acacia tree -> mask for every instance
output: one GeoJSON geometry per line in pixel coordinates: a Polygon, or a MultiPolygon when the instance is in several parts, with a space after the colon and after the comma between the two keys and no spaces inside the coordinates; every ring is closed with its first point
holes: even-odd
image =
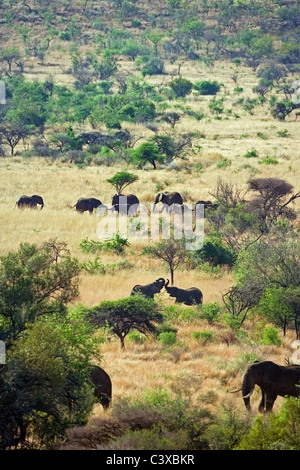
{"type": "Polygon", "coordinates": [[[288,206],[296,199],[300,197],[300,192],[292,194],[293,190],[293,186],[284,180],[277,178],[258,178],[249,180],[248,185],[250,191],[254,192],[254,197],[247,205],[247,210],[257,216],[260,224],[260,228],[262,232],[268,232],[274,223],[281,219],[286,218],[290,221],[296,220],[296,212],[288,206]]]}
{"type": "Polygon", "coordinates": [[[249,311],[259,308],[261,301],[261,311],[266,314],[267,309],[272,309],[272,304],[278,300],[280,306],[267,315],[268,318],[279,324],[285,329],[291,318],[296,326],[298,324],[300,312],[299,298],[300,272],[300,253],[298,236],[295,232],[284,234],[273,229],[267,239],[263,238],[239,253],[234,272],[236,282],[223,297],[224,304],[229,312],[241,325],[245,320],[249,311]],[[271,299],[270,295],[276,291],[276,295],[271,299]],[[279,309],[282,303],[283,308],[279,309]]]}
{"type": "Polygon", "coordinates": [[[78,260],[70,256],[68,252],[62,253],[61,248],[54,243],[45,244],[41,247],[27,243],[21,244],[18,252],[11,252],[1,258],[0,273],[0,320],[1,326],[0,339],[5,341],[7,347],[26,329],[26,325],[45,315],[54,312],[65,312],[65,304],[78,296],[78,279],[80,268],[78,260]]]}
{"type": "Polygon", "coordinates": [[[174,272],[184,261],[186,259],[187,253],[184,247],[182,240],[175,240],[174,237],[166,240],[162,240],[153,245],[146,246],[143,250],[143,254],[147,254],[153,257],[161,259],[168,265],[170,271],[171,279],[171,284],[174,285],[174,272]]]}
{"type": "Polygon", "coordinates": [[[106,181],[113,185],[118,195],[122,194],[123,189],[134,182],[138,180],[138,176],[128,172],[122,171],[117,173],[112,177],[106,181]]]}
{"type": "Polygon", "coordinates": [[[98,327],[106,327],[120,339],[122,349],[125,349],[125,338],[132,330],[136,330],[143,334],[152,333],[156,331],[155,323],[159,323],[163,321],[163,316],[158,310],[157,304],[151,299],[139,295],[135,295],[127,298],[121,299],[114,301],[104,301],[98,306],[91,308],[88,314],[88,317],[92,323],[98,327]]]}

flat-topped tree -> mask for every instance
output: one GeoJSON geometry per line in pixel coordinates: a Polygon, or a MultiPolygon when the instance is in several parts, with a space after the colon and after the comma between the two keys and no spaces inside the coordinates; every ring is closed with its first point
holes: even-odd
{"type": "Polygon", "coordinates": [[[124,188],[136,181],[138,180],[138,176],[128,172],[122,171],[117,173],[111,178],[106,181],[113,185],[118,195],[122,194],[124,188]]]}

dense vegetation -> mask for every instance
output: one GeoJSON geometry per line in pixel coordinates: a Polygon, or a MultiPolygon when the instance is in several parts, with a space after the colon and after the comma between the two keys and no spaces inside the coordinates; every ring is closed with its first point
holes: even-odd
{"type": "MultiPolygon", "coordinates": [[[[263,344],[278,347],[289,330],[298,338],[300,334],[300,257],[297,203],[300,193],[285,177],[260,177],[252,172],[245,195],[238,185],[219,179],[211,195],[217,206],[206,211],[206,235],[203,247],[188,251],[174,237],[137,249],[140,258],[150,257],[166,266],[173,284],[177,269],[202,270],[213,276],[225,269],[232,275],[233,283],[220,302],[206,303],[200,307],[170,306],[137,296],[102,302],[91,308],[77,302],[81,273],[95,276],[132,267],[122,256],[135,248],[119,234],[101,242],[82,238],[81,251],[97,257],[83,263],[71,254],[64,241],[49,240],[40,245],[25,243],[1,257],[0,278],[0,339],[6,345],[6,363],[0,367],[0,443],[2,447],[54,448],[68,438],[75,448],[89,448],[80,433],[93,435],[93,444],[108,449],[181,449],[198,450],[299,449],[299,399],[286,399],[279,413],[266,417],[248,417],[225,405],[212,412],[209,406],[217,401],[213,391],[195,406],[187,389],[178,387],[171,393],[161,389],[146,391],[140,398],[120,399],[114,404],[109,419],[90,422],[89,418],[95,402],[89,372],[91,364],[102,362],[101,345],[108,337],[117,336],[124,350],[128,344],[158,343],[164,352],[183,346],[177,338],[178,325],[197,325],[206,322],[212,329],[193,330],[192,339],[204,346],[212,342],[255,346],[263,344]],[[111,252],[122,260],[112,264],[102,264],[102,252],[111,252]],[[254,318],[258,318],[255,328],[248,328],[254,318]]],[[[300,107],[297,92],[300,52],[300,1],[267,0],[262,2],[246,0],[143,2],[139,0],[25,1],[1,0],[0,5],[3,32],[0,38],[0,78],[6,85],[6,103],[0,105],[0,156],[8,160],[17,155],[30,163],[30,157],[77,165],[78,169],[89,166],[122,167],[108,182],[119,192],[139,179],[133,172],[171,167],[201,149],[201,131],[177,132],[179,121],[240,121],[242,115],[253,117],[261,108],[272,123],[297,120],[300,107]],[[228,105],[224,84],[215,79],[195,80],[180,75],[184,63],[200,63],[212,70],[215,62],[230,64],[236,99],[228,105]],[[41,79],[29,75],[40,67],[48,71],[48,62],[57,50],[65,57],[64,84],[48,73],[41,79]],[[251,98],[244,96],[239,83],[239,70],[242,65],[256,76],[251,98]],[[196,110],[185,103],[191,95],[200,107],[196,110]],[[131,64],[130,73],[123,68],[123,61],[131,64]],[[134,131],[135,125],[144,130],[142,135],[134,131]],[[166,70],[172,64],[172,77],[166,70]]],[[[252,361],[261,358],[259,352],[244,356],[226,368],[225,384],[252,361]]],[[[222,169],[231,165],[231,159],[222,158],[215,167],[222,169]]],[[[258,150],[252,149],[243,157],[256,160],[258,150]]],[[[275,166],[278,161],[269,157],[259,162],[275,166]]],[[[201,164],[187,171],[202,172],[201,164]]],[[[162,182],[156,182],[157,192],[165,187],[162,182]]]]}

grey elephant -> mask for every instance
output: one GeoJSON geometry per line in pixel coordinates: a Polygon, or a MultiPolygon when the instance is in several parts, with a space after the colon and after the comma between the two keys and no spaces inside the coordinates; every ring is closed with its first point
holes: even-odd
{"type": "Polygon", "coordinates": [[[128,214],[132,216],[136,215],[138,211],[140,202],[137,196],[132,194],[128,195],[119,194],[115,194],[112,199],[112,206],[116,212],[123,214],[128,214]]]}
{"type": "Polygon", "coordinates": [[[145,285],[135,285],[131,291],[131,295],[135,295],[135,294],[139,293],[149,298],[154,298],[154,295],[161,292],[161,289],[164,287],[165,283],[165,279],[163,278],[159,278],[152,283],[145,285]]]}
{"type": "Polygon", "coordinates": [[[94,209],[98,209],[100,206],[106,209],[106,206],[103,205],[99,199],[93,198],[80,198],[77,202],[73,207],[76,207],[76,211],[82,213],[88,210],[90,214],[92,214],[94,209]]]}
{"type": "Polygon", "coordinates": [[[277,396],[292,396],[296,397],[300,396],[300,366],[295,365],[285,366],[281,366],[269,361],[256,361],[248,367],[244,375],[241,387],[239,389],[231,391],[234,393],[241,391],[246,409],[251,413],[250,398],[257,384],[261,389],[262,397],[258,409],[262,413],[267,413],[271,412],[277,396]]]}
{"type": "Polygon", "coordinates": [[[210,201],[208,201],[200,200],[195,203],[194,210],[196,210],[198,205],[203,205],[204,207],[204,216],[205,218],[206,211],[207,209],[211,210],[215,210],[218,209],[219,205],[218,203],[213,203],[210,201]]]}
{"type": "Polygon", "coordinates": [[[95,366],[91,372],[91,379],[95,387],[94,392],[94,396],[98,398],[105,411],[110,406],[112,397],[112,385],[111,380],[108,374],[99,366],[95,366]]]}
{"type": "Polygon", "coordinates": [[[165,288],[168,293],[169,293],[170,297],[175,297],[176,299],[175,303],[184,303],[185,305],[189,305],[202,304],[203,302],[203,295],[200,289],[193,287],[187,289],[183,289],[173,286],[169,287],[169,278],[165,284],[165,288]]]}
{"type": "Polygon", "coordinates": [[[163,204],[163,208],[168,209],[166,210],[171,211],[174,209],[174,205],[182,206],[183,202],[183,199],[179,192],[163,192],[157,194],[153,205],[153,211],[154,213],[156,209],[156,205],[161,202],[163,204]]]}
{"type": "Polygon", "coordinates": [[[42,197],[38,195],[29,196],[23,195],[16,203],[16,205],[20,208],[28,207],[31,208],[37,208],[37,204],[38,205],[42,206],[40,208],[41,210],[44,206],[44,202],[42,197]]]}

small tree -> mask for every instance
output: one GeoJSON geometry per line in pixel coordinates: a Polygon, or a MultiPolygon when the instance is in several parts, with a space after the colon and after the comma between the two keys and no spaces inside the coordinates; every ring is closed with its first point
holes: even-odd
{"type": "Polygon", "coordinates": [[[104,301],[98,306],[92,308],[89,312],[88,317],[92,323],[98,327],[106,327],[110,329],[112,333],[116,335],[120,340],[122,349],[125,349],[125,338],[132,330],[136,330],[143,334],[152,333],[156,331],[155,323],[161,323],[163,320],[163,316],[158,310],[157,304],[151,299],[139,295],[135,295],[127,298],[121,299],[114,301],[104,301]]]}
{"type": "Polygon", "coordinates": [[[137,166],[141,166],[147,163],[151,163],[151,164],[155,170],[156,168],[156,162],[163,163],[165,160],[165,156],[160,153],[160,151],[159,147],[155,144],[151,142],[146,142],[142,144],[139,147],[133,151],[133,160],[134,161],[139,165],[137,166]]]}
{"type": "Polygon", "coordinates": [[[30,126],[24,125],[19,122],[13,122],[0,126],[0,140],[5,144],[9,146],[11,151],[11,156],[13,156],[15,148],[21,141],[25,141],[26,137],[28,137],[32,131],[30,126]]]}
{"type": "Polygon", "coordinates": [[[255,195],[247,205],[247,210],[257,216],[259,220],[261,231],[265,232],[269,230],[271,225],[278,220],[286,217],[289,220],[296,220],[296,212],[287,206],[291,203],[291,202],[300,197],[300,192],[293,194],[293,186],[289,183],[282,179],[276,178],[258,178],[249,180],[249,190],[253,191],[255,195]]]}
{"type": "Polygon", "coordinates": [[[170,83],[170,87],[174,92],[177,98],[178,97],[184,97],[192,91],[193,86],[192,82],[188,80],[181,77],[178,77],[170,83]]]}
{"type": "Polygon", "coordinates": [[[65,312],[65,304],[74,299],[78,294],[78,277],[80,270],[78,260],[69,256],[68,252],[58,254],[54,246],[45,244],[42,248],[24,242],[17,252],[11,252],[1,258],[0,273],[0,339],[6,342],[6,348],[25,330],[26,326],[44,315],[48,315],[55,311],[65,312]]]}
{"type": "Polygon", "coordinates": [[[171,238],[167,240],[162,240],[158,242],[152,246],[146,246],[143,250],[143,254],[147,254],[153,257],[161,259],[168,265],[170,271],[171,279],[171,284],[174,285],[174,272],[183,262],[186,258],[186,251],[181,240],[175,240],[171,238]]]}
{"type": "Polygon", "coordinates": [[[122,171],[117,173],[112,177],[106,181],[113,185],[117,193],[117,194],[121,194],[125,187],[126,187],[134,182],[138,180],[138,176],[130,173],[128,172],[122,171]]]}

